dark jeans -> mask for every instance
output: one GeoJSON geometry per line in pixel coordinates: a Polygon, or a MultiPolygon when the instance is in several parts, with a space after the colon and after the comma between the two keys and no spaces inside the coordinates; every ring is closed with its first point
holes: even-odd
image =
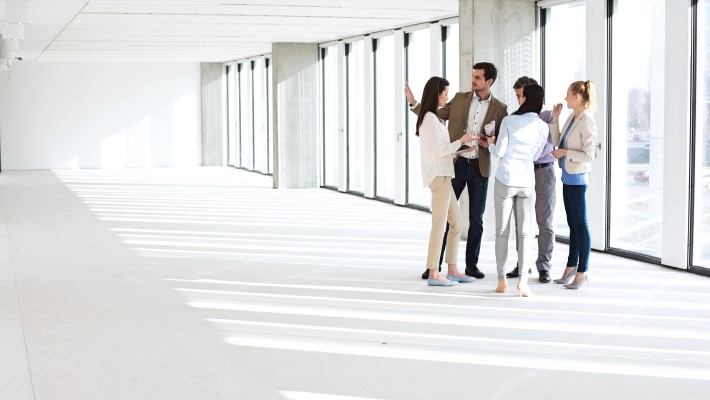
{"type": "Polygon", "coordinates": [[[588,268],[588,264],[591,248],[591,243],[587,220],[586,205],[586,185],[569,185],[563,184],[563,200],[570,232],[569,256],[567,262],[567,267],[572,267],[577,266],[577,272],[587,272],[588,268]]]}
{"type": "MultiPolygon", "coordinates": [[[[463,157],[459,157],[455,163],[455,176],[452,180],[452,186],[457,200],[466,186],[468,188],[469,202],[469,223],[468,236],[466,248],[466,267],[477,267],[478,262],[483,231],[483,215],[485,210],[485,206],[488,186],[488,178],[481,175],[478,163],[478,159],[467,159],[463,157]]],[[[441,253],[438,265],[442,265],[446,244],[446,234],[445,234],[441,253]]],[[[448,233],[449,226],[447,225],[446,232],[448,233]]]]}

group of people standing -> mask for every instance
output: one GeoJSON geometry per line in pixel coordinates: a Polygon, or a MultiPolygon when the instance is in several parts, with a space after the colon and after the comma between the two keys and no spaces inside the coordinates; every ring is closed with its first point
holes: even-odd
{"type": "Polygon", "coordinates": [[[433,77],[426,83],[419,103],[405,82],[405,95],[412,111],[417,114],[416,135],[420,137],[422,179],[432,193],[432,223],[425,271],[422,276],[430,286],[449,286],[472,282],[485,276],[478,266],[489,178],[491,174],[490,155],[500,158],[494,184],[495,246],[498,282],[495,292],[504,293],[508,285],[507,278],[520,278],[517,288],[521,296],[531,296],[527,281],[533,258],[530,247],[533,196],[535,196],[535,215],[539,230],[536,266],[542,283],[550,283],[551,256],[554,244],[553,218],[555,205],[555,159],[562,171],[563,197],[570,233],[570,248],[566,267],[561,278],[553,281],[571,289],[577,289],[588,280],[587,270],[591,245],[586,214],[586,192],[597,140],[596,126],[591,114],[595,101],[595,87],[593,81],[577,81],[569,86],[565,100],[572,112],[561,128],[558,120],[563,104],[557,104],[550,110],[543,110],[544,90],[533,78],[520,77],[513,86],[520,107],[509,116],[505,104],[492,96],[490,89],[497,77],[497,69],[492,63],[482,62],[473,65],[471,91],[457,93],[448,101],[449,82],[439,77],[433,77]],[[466,268],[462,274],[457,265],[458,246],[463,223],[457,201],[465,187],[469,192],[469,227],[466,248],[466,268]],[[508,253],[511,214],[515,214],[518,261],[515,269],[505,275],[504,270],[508,253]],[[440,274],[444,257],[448,268],[446,276],[440,274]]]}

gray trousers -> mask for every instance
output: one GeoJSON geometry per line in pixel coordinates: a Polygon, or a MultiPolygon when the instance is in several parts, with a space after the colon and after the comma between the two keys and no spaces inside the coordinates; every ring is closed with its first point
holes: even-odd
{"type": "Polygon", "coordinates": [[[527,282],[528,268],[532,261],[530,255],[530,247],[532,211],[531,202],[534,188],[514,187],[508,186],[496,180],[494,186],[494,202],[496,229],[495,234],[495,248],[498,279],[505,278],[504,268],[507,261],[508,251],[508,241],[511,217],[515,209],[518,262],[521,282],[527,282]]]}
{"type": "MultiPolygon", "coordinates": [[[[555,239],[554,229],[554,212],[556,204],[556,182],[555,165],[535,169],[535,211],[538,228],[538,256],[536,262],[536,267],[538,271],[550,271],[551,267],[551,259],[553,251],[555,239]]],[[[516,249],[520,247],[516,236],[516,249]]],[[[512,212],[516,213],[515,208],[512,212]]],[[[515,215],[516,220],[519,218],[515,215]]]]}
{"type": "Polygon", "coordinates": [[[550,271],[551,265],[550,261],[552,256],[555,239],[553,219],[556,202],[556,192],[555,187],[556,183],[555,166],[553,165],[543,168],[535,169],[535,191],[536,195],[535,206],[536,219],[539,231],[538,238],[538,256],[536,262],[537,271],[545,270],[550,271]]]}

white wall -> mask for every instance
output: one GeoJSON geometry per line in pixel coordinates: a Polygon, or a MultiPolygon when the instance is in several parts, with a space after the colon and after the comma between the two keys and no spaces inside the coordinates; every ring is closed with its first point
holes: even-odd
{"type": "Polygon", "coordinates": [[[0,72],[0,134],[2,170],[101,168],[167,166],[192,166],[201,164],[200,64],[196,63],[125,63],[121,64],[87,63],[18,63],[8,72],[0,72]]]}

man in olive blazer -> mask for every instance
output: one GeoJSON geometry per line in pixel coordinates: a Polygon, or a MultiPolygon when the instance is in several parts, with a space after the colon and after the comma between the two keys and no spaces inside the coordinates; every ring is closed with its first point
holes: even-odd
{"type": "MultiPolygon", "coordinates": [[[[448,131],[452,142],[462,137],[464,133],[473,130],[477,134],[483,135],[485,125],[495,121],[495,135],[497,136],[502,119],[507,115],[507,106],[492,96],[490,88],[497,77],[497,69],[492,63],[482,62],[473,66],[471,91],[457,93],[451,101],[438,110],[439,117],[448,121],[448,131]]],[[[480,143],[473,152],[457,157],[455,161],[455,176],[451,181],[457,200],[467,186],[469,197],[469,226],[466,250],[466,274],[479,279],[485,277],[478,267],[478,262],[483,231],[483,217],[487,195],[488,179],[491,173],[490,156],[485,140],[481,139],[480,143]]],[[[419,105],[406,83],[405,92],[411,110],[418,115],[419,105]]],[[[446,242],[446,234],[439,263],[441,268],[446,242]]],[[[428,270],[421,275],[423,279],[428,279],[428,270]]]]}

